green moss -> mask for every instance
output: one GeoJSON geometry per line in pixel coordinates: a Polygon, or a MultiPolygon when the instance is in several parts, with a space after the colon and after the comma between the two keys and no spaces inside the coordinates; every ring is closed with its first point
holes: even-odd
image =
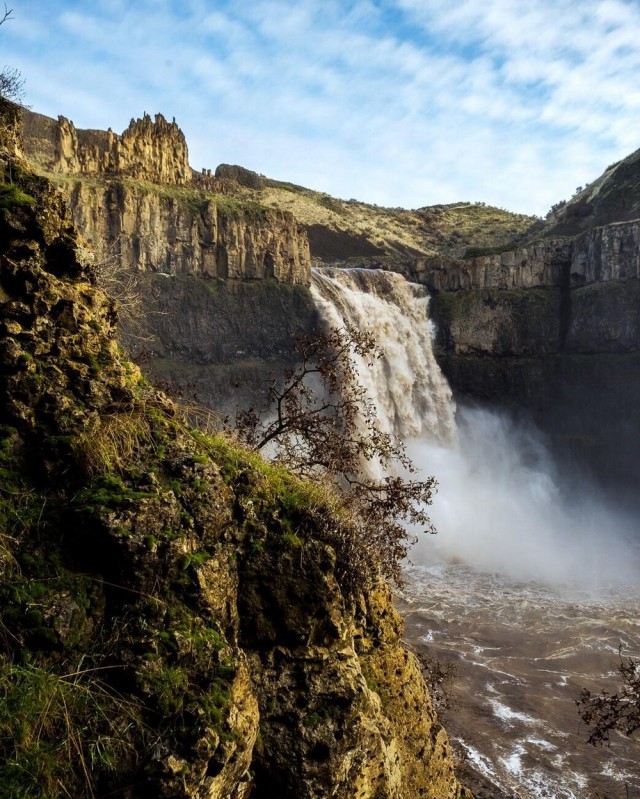
{"type": "Polygon", "coordinates": [[[206,661],[229,647],[226,640],[219,630],[199,616],[194,614],[192,610],[182,604],[177,600],[167,607],[162,634],[165,640],[175,641],[177,635],[188,644],[189,656],[197,662],[206,661]]]}
{"type": "Polygon", "coordinates": [[[183,710],[186,695],[189,683],[189,676],[185,668],[174,666],[163,666],[154,678],[153,689],[160,711],[166,715],[177,714],[183,710]]]}
{"type": "Polygon", "coordinates": [[[302,547],[302,541],[295,533],[291,532],[287,532],[283,534],[282,539],[286,546],[294,549],[298,549],[302,547]]]}
{"type": "Polygon", "coordinates": [[[73,506],[80,511],[93,512],[102,508],[108,508],[113,509],[133,501],[144,499],[154,498],[158,496],[156,491],[136,491],[126,486],[121,477],[113,474],[105,474],[99,476],[90,484],[78,492],[73,499],[73,506]]]}
{"type": "Polygon", "coordinates": [[[192,553],[188,553],[183,556],[181,563],[182,569],[187,569],[191,567],[198,568],[211,559],[211,555],[207,552],[194,552],[192,553]]]}
{"type": "Polygon", "coordinates": [[[7,209],[23,207],[29,207],[34,205],[36,201],[34,197],[24,192],[21,188],[14,184],[0,183],[0,209],[7,209]]]}

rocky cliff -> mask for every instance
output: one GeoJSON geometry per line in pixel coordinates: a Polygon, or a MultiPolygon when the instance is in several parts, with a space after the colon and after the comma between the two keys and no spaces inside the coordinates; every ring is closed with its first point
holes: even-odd
{"type": "Polygon", "coordinates": [[[244,206],[192,190],[176,191],[176,187],[123,179],[96,185],[79,180],[67,189],[73,221],[95,255],[97,262],[116,262],[122,269],[175,275],[186,274],[198,277],[243,280],[274,279],[279,282],[305,284],[309,281],[310,258],[306,239],[292,215],[258,206],[244,206]]]}
{"type": "Polygon", "coordinates": [[[29,157],[52,172],[67,175],[125,175],[154,182],[187,185],[192,181],[192,171],[188,162],[188,150],[184,135],[175,122],[168,123],[161,114],[157,114],[154,120],[146,113],[142,119],[131,120],[129,127],[120,135],[114,134],[112,130],[78,130],[71,121],[62,116],[56,121],[45,116],[28,111],[23,111],[24,137],[24,151],[29,157]]]}
{"type": "Polygon", "coordinates": [[[133,122],[120,137],[110,131],[79,130],[62,116],[56,121],[29,111],[23,111],[24,153],[33,165],[61,186],[68,197],[74,224],[100,261],[116,261],[121,269],[235,279],[273,279],[282,283],[309,283],[310,254],[307,236],[291,214],[249,202],[244,203],[224,194],[225,181],[194,173],[189,166],[187,144],[178,126],[157,115],[154,121],[147,115],[133,122]]]}
{"type": "Polygon", "coordinates": [[[447,737],[435,715],[415,658],[400,644],[401,624],[373,562],[356,572],[349,557],[350,524],[327,493],[259,460],[227,439],[194,430],[166,397],[148,385],[115,343],[115,305],[96,285],[92,271],[78,255],[76,237],[62,197],[47,180],[33,175],[4,150],[0,212],[0,477],[0,753],[0,784],[5,795],[50,799],[110,795],[124,798],[211,799],[335,797],[339,799],[449,799],[466,795],[455,779],[447,737]]]}
{"type": "Polygon", "coordinates": [[[304,286],[279,284],[274,281],[209,281],[190,276],[145,275],[138,288],[151,312],[147,314],[143,337],[135,327],[132,335],[123,335],[128,351],[140,358],[144,371],[171,389],[178,388],[188,396],[220,412],[234,413],[238,408],[263,407],[271,382],[282,377],[298,359],[295,344],[297,334],[312,334],[318,330],[319,318],[308,289],[304,286]]]}
{"type": "Polygon", "coordinates": [[[433,307],[442,367],[460,396],[506,406],[515,412],[527,411],[551,438],[558,452],[590,467],[593,473],[611,486],[633,490],[638,474],[640,413],[636,403],[640,382],[637,366],[640,359],[640,221],[632,220],[589,229],[573,238],[540,240],[520,249],[453,262],[421,262],[413,266],[413,278],[428,285],[434,293],[433,307]]]}

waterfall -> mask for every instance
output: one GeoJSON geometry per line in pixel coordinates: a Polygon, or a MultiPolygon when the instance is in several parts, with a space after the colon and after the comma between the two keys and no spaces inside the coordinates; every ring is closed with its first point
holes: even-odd
{"type": "Polygon", "coordinates": [[[377,421],[384,430],[403,439],[420,476],[435,474],[440,487],[428,512],[439,533],[435,536],[422,536],[410,553],[404,597],[408,639],[432,657],[450,660],[453,651],[460,677],[454,713],[470,763],[511,796],[572,798],[594,794],[604,776],[618,782],[632,780],[638,768],[631,743],[625,750],[617,740],[615,760],[607,753],[607,771],[595,769],[593,752],[585,753],[585,735],[577,732],[574,705],[579,686],[587,682],[618,691],[615,679],[601,686],[620,643],[628,656],[639,656],[640,556],[637,539],[638,524],[582,480],[577,482],[554,462],[535,429],[495,411],[453,405],[449,387],[434,358],[427,292],[396,274],[362,269],[316,269],[311,292],[328,327],[353,326],[373,333],[385,354],[372,371],[365,362],[356,363],[358,378],[376,404],[377,421]]]}
{"type": "Polygon", "coordinates": [[[428,313],[429,295],[423,287],[408,282],[399,274],[378,270],[325,268],[312,270],[312,293],[326,324],[331,328],[350,326],[373,333],[383,353],[370,369],[362,360],[355,359],[359,380],[375,403],[381,430],[406,441],[411,438],[429,439],[446,445],[455,440],[455,409],[450,388],[435,359],[432,346],[432,327],[428,313]]]}
{"type": "Polygon", "coordinates": [[[440,486],[429,513],[440,535],[419,543],[411,558],[431,562],[435,558],[468,563],[472,567],[508,575],[514,578],[556,583],[576,582],[593,587],[604,584],[633,584],[638,578],[638,546],[629,544],[638,525],[604,500],[593,487],[559,470],[534,429],[516,425],[497,412],[462,407],[457,414],[449,386],[436,361],[432,346],[433,328],[428,316],[429,296],[423,287],[407,282],[401,275],[380,270],[323,268],[313,271],[312,295],[326,324],[333,329],[349,325],[373,333],[384,354],[371,368],[365,363],[356,361],[359,380],[375,403],[379,427],[404,441],[413,460],[422,474],[434,474],[440,486]]]}

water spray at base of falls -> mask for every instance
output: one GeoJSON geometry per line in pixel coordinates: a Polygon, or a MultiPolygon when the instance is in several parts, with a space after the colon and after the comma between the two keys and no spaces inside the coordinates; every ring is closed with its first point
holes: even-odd
{"type": "Polygon", "coordinates": [[[376,405],[380,428],[403,439],[416,466],[425,474],[435,474],[440,486],[430,513],[440,535],[421,540],[412,553],[412,561],[459,560],[479,570],[494,571],[514,579],[579,585],[596,590],[609,586],[637,585],[639,569],[637,550],[637,523],[605,503],[589,485],[572,486],[568,475],[560,473],[535,430],[516,425],[493,411],[460,409],[456,426],[456,411],[449,386],[436,361],[432,346],[433,328],[428,316],[429,297],[425,289],[394,273],[362,269],[314,269],[312,294],[328,328],[354,327],[372,331],[385,355],[371,368],[357,362],[359,379],[376,405]]]}

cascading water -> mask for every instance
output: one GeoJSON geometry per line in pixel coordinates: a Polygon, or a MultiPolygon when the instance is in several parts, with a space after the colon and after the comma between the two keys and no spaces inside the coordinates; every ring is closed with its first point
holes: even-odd
{"type": "Polygon", "coordinates": [[[380,426],[404,440],[416,465],[426,474],[435,474],[441,486],[430,513],[440,534],[422,540],[413,553],[405,595],[400,599],[412,643],[443,659],[457,659],[461,674],[458,712],[447,721],[472,766],[470,779],[479,774],[493,782],[491,797],[538,797],[549,799],[584,799],[602,792],[611,797],[640,797],[640,775],[634,743],[622,738],[610,749],[595,751],[585,745],[585,729],[579,730],[574,701],[582,688],[616,687],[612,661],[620,643],[628,656],[640,657],[640,594],[638,590],[637,524],[606,504],[588,487],[566,494],[567,476],[560,474],[534,431],[517,427],[495,413],[464,408],[456,412],[447,383],[433,355],[427,293],[396,274],[371,270],[322,269],[314,271],[312,291],[319,309],[329,327],[353,326],[373,332],[385,353],[373,371],[357,363],[359,378],[376,404],[380,426]]]}
{"type": "Polygon", "coordinates": [[[399,274],[362,269],[326,269],[313,271],[312,293],[326,323],[333,328],[342,328],[348,325],[373,332],[384,354],[370,369],[361,358],[356,360],[360,381],[376,404],[380,428],[404,440],[425,436],[445,444],[452,442],[455,436],[455,410],[449,385],[438,367],[431,345],[431,329],[428,314],[429,295],[422,287],[409,283],[399,274]]]}

